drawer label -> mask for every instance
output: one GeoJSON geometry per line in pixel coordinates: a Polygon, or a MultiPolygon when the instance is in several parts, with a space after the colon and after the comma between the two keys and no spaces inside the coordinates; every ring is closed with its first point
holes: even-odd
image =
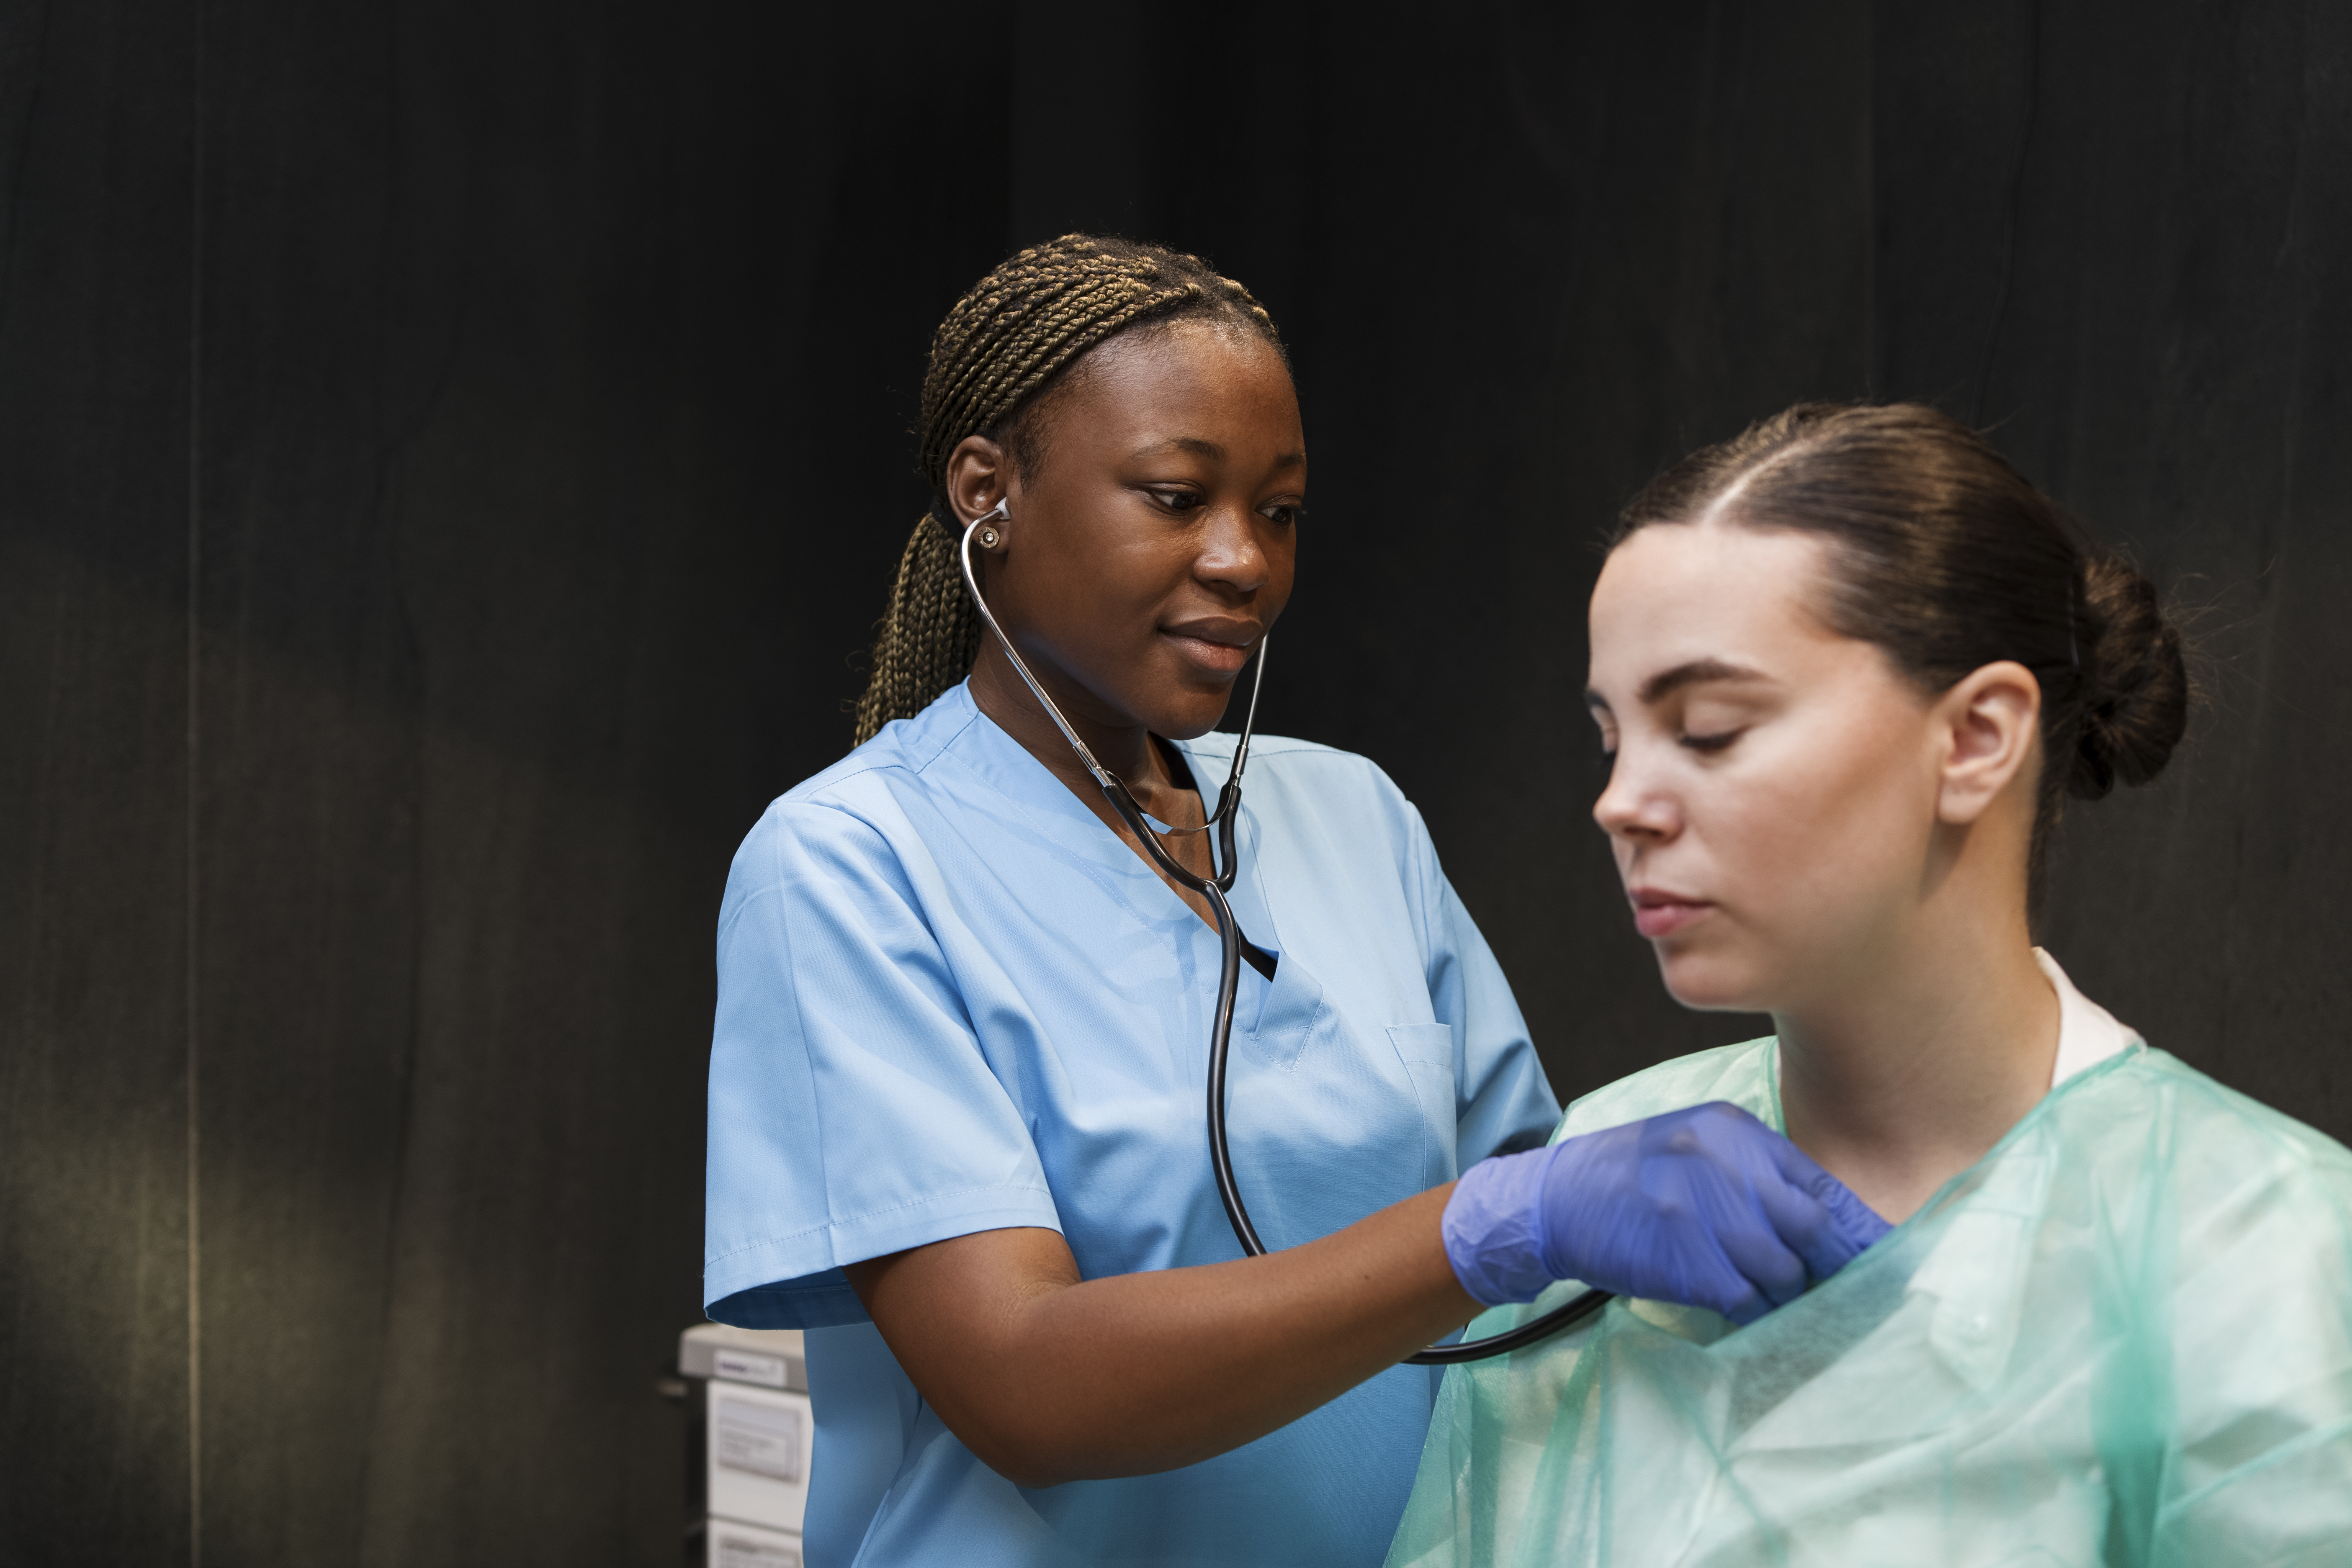
{"type": "Polygon", "coordinates": [[[801,1475],[801,1418],[798,1411],[752,1404],[721,1396],[716,1412],[717,1465],[784,1482],[797,1482],[801,1475]]]}
{"type": "Polygon", "coordinates": [[[721,1347],[714,1354],[714,1375],[719,1378],[781,1388],[786,1385],[787,1363],[783,1357],[721,1347]]]}

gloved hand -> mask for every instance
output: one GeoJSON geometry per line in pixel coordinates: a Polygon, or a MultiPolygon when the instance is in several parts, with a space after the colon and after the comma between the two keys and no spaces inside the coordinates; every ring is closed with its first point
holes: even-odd
{"type": "Polygon", "coordinates": [[[1888,1224],[1788,1140],[1740,1108],[1717,1101],[1562,1141],[1544,1149],[1480,1161],[1460,1178],[1444,1214],[1446,1255],[1467,1292],[1488,1305],[1530,1301],[1553,1281],[1570,1278],[1620,1295],[1708,1307],[1743,1325],[1800,1295],[1810,1281],[1826,1279],[1889,1230],[1888,1224]]]}

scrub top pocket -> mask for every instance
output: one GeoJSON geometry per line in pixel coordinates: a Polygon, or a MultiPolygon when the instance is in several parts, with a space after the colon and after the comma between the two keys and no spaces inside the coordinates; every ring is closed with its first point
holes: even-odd
{"type": "Polygon", "coordinates": [[[1236,1008],[1244,1026],[1235,1033],[1267,1065],[1285,1073],[1294,1071],[1309,1044],[1334,1032],[1338,1020],[1326,1004],[1324,987],[1294,955],[1283,955],[1272,981],[1266,981],[1246,966],[1243,972],[1244,990],[1236,1008]]]}
{"type": "Polygon", "coordinates": [[[1391,1025],[1386,1030],[1412,1082],[1420,1104],[1425,1133],[1423,1189],[1453,1180],[1459,1175],[1457,1149],[1457,1099],[1454,1030],[1446,1023],[1391,1025]]]}

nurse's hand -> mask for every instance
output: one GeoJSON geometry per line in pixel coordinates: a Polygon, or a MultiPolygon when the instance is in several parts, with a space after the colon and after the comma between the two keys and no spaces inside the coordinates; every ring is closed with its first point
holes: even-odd
{"type": "Polygon", "coordinates": [[[1490,1305],[1531,1300],[1554,1280],[1571,1279],[1622,1295],[1710,1308],[1744,1325],[1835,1272],[1889,1229],[1888,1225],[1789,1140],[1738,1107],[1718,1101],[1562,1141],[1545,1149],[1482,1161],[1458,1180],[1442,1221],[1447,1256],[1466,1291],[1490,1305]]]}

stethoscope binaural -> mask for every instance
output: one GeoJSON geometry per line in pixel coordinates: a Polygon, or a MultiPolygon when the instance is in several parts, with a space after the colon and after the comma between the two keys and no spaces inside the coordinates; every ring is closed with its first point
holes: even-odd
{"type": "MultiPolygon", "coordinates": [[[[974,535],[992,549],[1003,536],[993,524],[1010,519],[1006,502],[1003,500],[962,530],[958,560],[974,605],[1013,667],[1158,868],[1176,883],[1204,896],[1211,904],[1223,954],[1207,1075],[1207,1118],[1212,1165],[1218,1193],[1234,1232],[1246,1256],[1263,1256],[1266,1251],[1247,1214],[1233,1171],[1225,1124],[1227,1060],[1241,966],[1241,934],[1227,900],[1236,872],[1235,826],[1265,657],[1265,637],[1260,637],[1248,706],[1229,773],[1213,812],[1197,828],[1171,828],[1169,836],[1217,830],[1212,865],[1223,868],[1209,877],[1194,873],[1170,855],[1123,781],[1099,763],[1039,683],[989,609],[971,560],[974,535]]],[[[1480,1340],[1433,1346],[1403,1358],[1410,1364],[1445,1364],[1483,1359],[1526,1347],[1588,1318],[1606,1304],[1611,1293],[1591,1289],[1517,1328],[1480,1340]]]]}

